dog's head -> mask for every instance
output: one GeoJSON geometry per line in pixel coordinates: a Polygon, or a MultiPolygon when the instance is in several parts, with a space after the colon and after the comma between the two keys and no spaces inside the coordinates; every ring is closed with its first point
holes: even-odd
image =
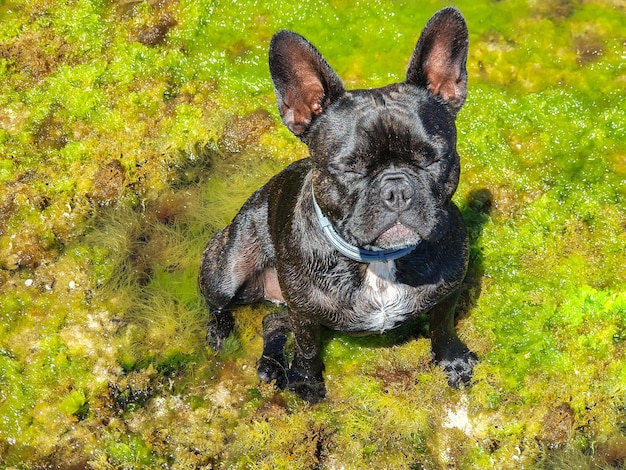
{"type": "Polygon", "coordinates": [[[458,9],[446,8],[435,14],[425,27],[412,55],[404,82],[377,89],[346,91],[340,79],[316,49],[304,38],[292,32],[282,31],[275,35],[270,45],[270,68],[276,92],[279,111],[286,126],[309,146],[313,167],[313,182],[315,197],[320,207],[335,229],[345,240],[359,247],[398,248],[418,244],[421,240],[436,241],[448,230],[449,216],[447,209],[458,182],[460,168],[456,145],[455,117],[466,97],[468,34],[466,24],[458,9]]]}

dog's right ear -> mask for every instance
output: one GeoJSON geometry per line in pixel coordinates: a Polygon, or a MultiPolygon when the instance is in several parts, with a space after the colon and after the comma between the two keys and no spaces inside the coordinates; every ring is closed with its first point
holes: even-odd
{"type": "Polygon", "coordinates": [[[459,10],[453,7],[447,7],[437,12],[429,21],[425,27],[419,39],[409,64],[406,76],[406,82],[425,88],[438,97],[455,113],[461,108],[465,100],[467,92],[467,79],[466,62],[468,54],[468,30],[465,20],[459,10]]]}
{"type": "Polygon", "coordinates": [[[284,124],[297,136],[302,138],[315,118],[324,112],[328,106],[345,92],[342,82],[318,51],[303,37],[290,31],[283,30],[275,34],[271,41],[269,53],[269,66],[276,93],[278,108],[284,124]]]}

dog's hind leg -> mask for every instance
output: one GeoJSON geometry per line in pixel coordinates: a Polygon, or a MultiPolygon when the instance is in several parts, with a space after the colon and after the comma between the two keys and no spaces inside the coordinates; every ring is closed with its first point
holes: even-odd
{"type": "Polygon", "coordinates": [[[249,228],[250,224],[246,217],[233,220],[233,223],[220,232],[209,242],[203,254],[198,280],[200,289],[212,317],[208,325],[207,340],[213,351],[219,351],[223,344],[224,339],[230,335],[235,325],[234,319],[230,309],[237,305],[246,304],[256,302],[264,298],[264,292],[262,272],[266,261],[262,255],[255,232],[249,228]]]}
{"type": "Polygon", "coordinates": [[[216,235],[208,244],[203,254],[198,279],[198,285],[211,315],[207,328],[207,341],[212,349],[217,352],[221,349],[224,339],[230,335],[234,328],[234,318],[229,309],[239,286],[229,281],[228,271],[233,269],[228,267],[233,265],[223,247],[224,242],[229,238],[229,228],[227,227],[216,235]]]}

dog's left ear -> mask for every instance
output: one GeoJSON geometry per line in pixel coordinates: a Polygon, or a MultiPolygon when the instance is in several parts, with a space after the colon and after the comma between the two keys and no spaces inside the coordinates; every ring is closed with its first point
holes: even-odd
{"type": "Polygon", "coordinates": [[[276,93],[278,107],[284,124],[297,136],[302,138],[315,118],[324,112],[328,106],[345,92],[342,82],[318,51],[303,37],[290,31],[283,30],[275,34],[271,41],[269,53],[269,66],[276,93]]]}
{"type": "Polygon", "coordinates": [[[448,7],[437,12],[429,21],[423,31],[417,43],[409,64],[406,75],[406,82],[426,88],[432,93],[438,96],[456,113],[462,106],[465,100],[467,92],[467,78],[466,63],[468,52],[468,31],[466,23],[460,11],[452,7],[448,7]]]}

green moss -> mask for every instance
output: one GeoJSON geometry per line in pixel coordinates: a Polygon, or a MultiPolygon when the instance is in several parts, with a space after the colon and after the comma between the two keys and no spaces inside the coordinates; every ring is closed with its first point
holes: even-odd
{"type": "Polygon", "coordinates": [[[107,454],[109,462],[116,467],[125,469],[134,468],[145,468],[155,464],[150,451],[140,437],[136,436],[127,436],[123,438],[120,436],[114,436],[107,447],[107,454]]]}
{"type": "Polygon", "coordinates": [[[323,337],[328,400],[311,408],[291,392],[279,392],[256,380],[256,361],[261,352],[261,319],[272,307],[246,307],[237,311],[237,330],[217,357],[205,345],[206,313],[195,284],[202,249],[210,236],[230,221],[246,198],[272,175],[307,151],[279,122],[267,65],[267,44],[277,29],[292,28],[311,39],[352,89],[400,81],[420,28],[440,4],[436,2],[362,2],[359,7],[335,2],[271,3],[188,0],[157,2],[109,2],[78,0],[65,4],[14,1],[0,6],[0,267],[0,461],[21,468],[155,468],[249,467],[254,468],[522,468],[614,467],[624,465],[626,342],[625,134],[623,36],[626,18],[611,0],[590,2],[458,1],[470,26],[470,94],[458,120],[462,175],[456,198],[471,231],[471,265],[461,304],[460,335],[480,357],[473,386],[460,392],[448,389],[443,372],[431,363],[426,319],[384,336],[355,338],[330,332],[323,337]]]}
{"type": "Polygon", "coordinates": [[[70,415],[75,415],[81,418],[85,417],[89,409],[87,400],[83,392],[76,390],[74,390],[67,396],[59,406],[61,410],[70,415]]]}

